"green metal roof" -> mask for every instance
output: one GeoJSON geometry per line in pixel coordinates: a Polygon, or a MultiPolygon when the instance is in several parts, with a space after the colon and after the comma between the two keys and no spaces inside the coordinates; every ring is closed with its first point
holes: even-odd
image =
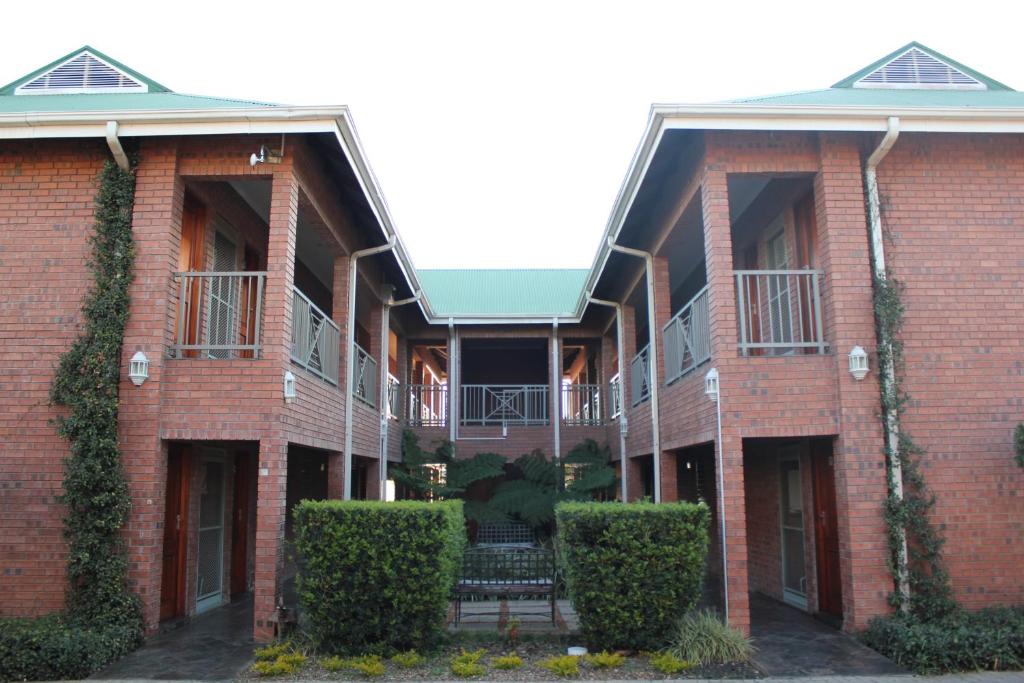
{"type": "Polygon", "coordinates": [[[167,92],[156,93],[68,94],[0,96],[0,113],[49,113],[103,111],[140,111],[218,109],[280,106],[272,104],[252,101],[209,97],[167,92]]]}
{"type": "Polygon", "coordinates": [[[416,271],[434,314],[438,316],[487,317],[567,316],[575,314],[577,301],[582,291],[589,271],[585,269],[430,269],[416,271]]]}

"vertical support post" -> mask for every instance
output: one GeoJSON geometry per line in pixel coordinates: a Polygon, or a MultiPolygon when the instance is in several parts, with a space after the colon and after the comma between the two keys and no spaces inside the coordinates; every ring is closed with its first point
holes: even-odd
{"type": "Polygon", "coordinates": [[[550,374],[552,385],[550,392],[552,403],[549,413],[553,422],[554,447],[553,451],[555,464],[561,463],[561,444],[560,440],[561,422],[561,366],[558,319],[554,318],[552,322],[551,344],[551,359],[552,365],[550,374]]]}
{"type": "Polygon", "coordinates": [[[449,318],[449,340],[448,359],[449,363],[448,374],[448,408],[449,438],[452,443],[456,442],[458,434],[457,426],[458,422],[458,407],[459,385],[461,381],[459,374],[459,363],[457,331],[452,318],[449,318]]]}

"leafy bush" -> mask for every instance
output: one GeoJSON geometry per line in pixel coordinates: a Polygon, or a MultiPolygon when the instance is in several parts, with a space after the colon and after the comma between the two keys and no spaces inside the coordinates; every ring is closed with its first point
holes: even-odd
{"type": "Polygon", "coordinates": [[[398,653],[391,657],[391,662],[402,668],[413,668],[420,665],[424,662],[424,658],[414,650],[409,650],[405,652],[398,653]]]}
{"type": "Polygon", "coordinates": [[[705,504],[674,503],[657,505],[644,503],[563,503],[556,508],[558,539],[568,588],[588,644],[595,648],[660,650],[679,617],[695,605],[699,598],[708,543],[709,510],[705,504]]]}
{"type": "Polygon", "coordinates": [[[491,659],[491,663],[494,668],[502,670],[512,670],[520,668],[524,661],[516,654],[509,654],[491,659]]]}
{"type": "Polygon", "coordinates": [[[683,659],[702,665],[717,663],[744,662],[749,660],[754,649],[750,639],[743,633],[728,626],[713,612],[708,610],[687,613],[679,622],[675,630],[670,650],[675,655],[683,659]]]}
{"type": "Polygon", "coordinates": [[[603,651],[595,654],[589,654],[585,656],[585,661],[596,668],[615,668],[624,664],[626,658],[622,655],[617,653],[610,653],[607,651],[603,651]]]}
{"type": "Polygon", "coordinates": [[[478,662],[485,653],[485,649],[479,649],[470,653],[465,650],[451,660],[450,667],[454,676],[461,678],[468,678],[483,675],[486,671],[486,667],[478,662]]]}
{"type": "Polygon", "coordinates": [[[278,644],[269,645],[256,649],[254,654],[257,661],[263,661],[276,660],[280,655],[285,654],[290,651],[290,646],[287,642],[277,643],[278,644]]]}
{"type": "Polygon", "coordinates": [[[652,667],[662,673],[670,675],[681,672],[693,667],[693,663],[679,658],[670,652],[666,651],[651,655],[650,662],[652,667]]]}
{"type": "Polygon", "coordinates": [[[121,626],[89,627],[59,616],[50,616],[37,619],[20,619],[0,620],[0,681],[77,679],[84,678],[135,648],[141,637],[138,623],[132,621],[121,626]]]}
{"type": "Polygon", "coordinates": [[[579,657],[568,655],[563,656],[551,657],[537,662],[539,666],[560,677],[574,677],[579,675],[579,657]]]}
{"type": "Polygon", "coordinates": [[[264,647],[256,653],[257,660],[251,671],[262,677],[270,677],[284,675],[291,675],[301,670],[308,658],[301,653],[287,651],[289,646],[286,644],[264,647]],[[276,658],[270,655],[277,651],[276,658]]]}
{"type": "Polygon", "coordinates": [[[870,620],[868,627],[861,635],[863,642],[892,660],[920,674],[928,674],[980,670],[1016,670],[1024,668],[1024,607],[990,608],[974,613],[958,610],[942,618],[928,621],[900,615],[870,620]]]}
{"type": "Polygon", "coordinates": [[[443,634],[450,593],[459,572],[465,535],[461,501],[431,503],[408,501],[395,502],[333,501],[302,501],[295,509],[296,547],[299,556],[298,595],[306,621],[305,628],[314,646],[328,653],[366,652],[370,648],[385,653],[432,646],[443,634]]]}
{"type": "Polygon", "coordinates": [[[252,672],[261,677],[271,677],[294,674],[295,667],[275,659],[276,660],[261,660],[254,663],[252,667],[252,672]]]}
{"type": "Polygon", "coordinates": [[[350,660],[350,667],[354,670],[369,678],[383,676],[385,672],[385,667],[379,656],[364,656],[350,660]]]}

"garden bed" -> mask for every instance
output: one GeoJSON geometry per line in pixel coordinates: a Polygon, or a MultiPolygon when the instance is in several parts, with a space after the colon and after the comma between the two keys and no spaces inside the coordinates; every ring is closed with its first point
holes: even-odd
{"type": "Polygon", "coordinates": [[[459,678],[451,670],[451,661],[464,652],[483,652],[477,662],[485,668],[484,673],[466,679],[483,679],[497,681],[549,681],[571,679],[585,680],[632,679],[650,679],[654,680],[687,679],[759,678],[761,674],[749,664],[739,663],[690,667],[678,673],[668,674],[655,670],[648,654],[633,654],[625,657],[622,665],[601,669],[580,657],[578,675],[560,676],[542,667],[541,662],[556,657],[565,656],[567,646],[580,644],[577,638],[556,638],[530,639],[526,636],[514,647],[488,633],[486,638],[468,634],[454,639],[436,652],[423,656],[423,661],[415,666],[404,668],[386,658],[380,659],[385,668],[382,676],[368,676],[347,665],[337,671],[329,671],[324,665],[325,657],[311,655],[291,673],[274,676],[260,676],[250,669],[241,679],[246,681],[311,679],[316,680],[379,680],[386,681],[451,680],[459,678]],[[493,666],[493,659],[514,653],[522,659],[522,665],[515,669],[503,670],[493,666]]]}

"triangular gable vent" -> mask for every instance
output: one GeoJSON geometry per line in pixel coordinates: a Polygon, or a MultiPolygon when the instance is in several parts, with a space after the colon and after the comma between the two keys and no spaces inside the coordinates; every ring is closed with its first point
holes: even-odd
{"type": "Polygon", "coordinates": [[[144,93],[149,91],[149,86],[104,61],[86,50],[16,88],[15,95],[101,93],[116,93],[129,92],[144,93]]]}
{"type": "Polygon", "coordinates": [[[853,83],[854,88],[930,89],[958,89],[985,90],[988,86],[973,77],[916,47],[912,47],[875,70],[853,83]]]}

